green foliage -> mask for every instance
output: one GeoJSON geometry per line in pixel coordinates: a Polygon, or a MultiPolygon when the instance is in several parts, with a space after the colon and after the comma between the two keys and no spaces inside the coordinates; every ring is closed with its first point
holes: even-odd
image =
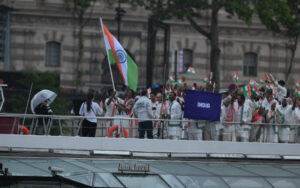
{"type": "MultiPolygon", "coordinates": [[[[24,113],[26,106],[30,89],[31,83],[33,83],[32,93],[31,94],[30,101],[34,95],[41,90],[46,89],[50,90],[58,94],[59,94],[59,73],[55,72],[56,73],[45,72],[47,73],[40,73],[29,71],[23,71],[14,81],[13,85],[8,86],[13,88],[12,91],[6,91],[10,93],[9,94],[5,92],[6,101],[4,104],[5,112],[16,113],[24,113]]],[[[51,105],[52,111],[53,109],[54,114],[59,115],[64,115],[68,113],[68,107],[71,102],[62,98],[58,95],[54,101],[51,105]]],[[[29,102],[27,113],[31,113],[30,104],[29,102]]]]}
{"type": "Polygon", "coordinates": [[[261,1],[254,1],[256,12],[258,15],[262,23],[269,29],[275,32],[281,32],[283,28],[285,28],[290,25],[292,21],[291,10],[287,2],[286,1],[278,0],[265,0],[261,1]]]}

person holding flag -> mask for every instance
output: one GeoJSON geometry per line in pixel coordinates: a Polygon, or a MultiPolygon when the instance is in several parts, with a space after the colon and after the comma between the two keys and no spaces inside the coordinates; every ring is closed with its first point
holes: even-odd
{"type": "Polygon", "coordinates": [[[264,127],[259,123],[265,123],[265,119],[266,113],[262,106],[258,106],[260,107],[255,111],[253,116],[252,117],[251,123],[255,123],[251,126],[250,139],[250,141],[253,142],[263,142],[264,140],[264,127]]]}
{"type": "Polygon", "coordinates": [[[277,98],[279,101],[280,103],[287,95],[287,89],[285,87],[285,82],[284,80],[280,80],[278,81],[277,90],[278,90],[277,94],[277,98]]]}
{"type": "MultiPolygon", "coordinates": [[[[104,106],[106,110],[104,116],[107,117],[112,117],[119,116],[121,115],[121,111],[120,104],[123,104],[124,102],[121,98],[117,97],[116,96],[116,92],[114,89],[110,89],[108,93],[109,93],[109,97],[105,100],[104,105],[104,106]]],[[[115,125],[120,124],[119,120],[106,120],[106,127],[107,131],[112,125],[115,125]]]]}
{"type": "Polygon", "coordinates": [[[271,124],[267,125],[265,137],[265,142],[276,143],[278,143],[278,125],[276,125],[274,124],[282,123],[282,118],[279,118],[278,110],[277,107],[277,103],[276,101],[272,101],[266,117],[266,122],[271,124]]]}
{"type": "Polygon", "coordinates": [[[251,122],[252,117],[252,113],[251,108],[249,105],[250,104],[245,103],[245,99],[244,95],[241,95],[241,94],[237,96],[237,104],[235,107],[235,118],[234,116],[235,122],[240,122],[240,125],[237,124],[236,126],[237,134],[237,141],[245,142],[249,142],[250,132],[250,126],[247,124],[251,122]]]}

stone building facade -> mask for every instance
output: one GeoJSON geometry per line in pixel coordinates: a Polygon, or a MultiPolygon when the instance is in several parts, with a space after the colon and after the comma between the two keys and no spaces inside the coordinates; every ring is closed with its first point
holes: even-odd
{"type": "MultiPolygon", "coordinates": [[[[97,0],[87,12],[85,20],[88,20],[83,30],[83,52],[82,61],[78,64],[78,19],[73,13],[72,0],[0,0],[0,4],[5,7],[10,7],[10,44],[9,62],[0,59],[0,69],[8,71],[20,71],[29,69],[39,71],[58,71],[60,75],[60,86],[63,92],[80,91],[85,92],[89,89],[100,89],[104,87],[110,87],[111,82],[106,57],[106,53],[103,38],[100,27],[99,17],[103,17],[103,22],[112,33],[116,35],[117,30],[116,13],[117,1],[97,0]]],[[[265,72],[271,72],[277,79],[283,79],[287,70],[290,53],[286,46],[287,39],[269,32],[255,17],[252,25],[248,26],[241,21],[221,12],[219,17],[220,29],[220,47],[221,51],[220,68],[221,88],[226,88],[232,81],[232,76],[235,72],[239,74],[241,84],[248,82],[252,78],[263,78],[265,72]]],[[[188,83],[196,83],[203,85],[202,80],[209,72],[209,41],[190,26],[188,22],[170,20],[165,22],[170,24],[169,59],[169,72],[174,74],[174,52],[177,51],[177,65],[178,77],[184,75],[188,83]],[[195,67],[197,75],[192,76],[184,74],[188,65],[195,67]]],[[[146,81],[147,32],[149,12],[140,7],[122,3],[122,7],[127,13],[123,16],[121,24],[120,42],[123,46],[133,57],[139,67],[139,87],[145,87],[146,81]]],[[[153,72],[153,84],[162,84],[162,45],[163,34],[158,32],[156,55],[153,72]]],[[[293,87],[295,80],[300,79],[300,57],[298,48],[289,87],[293,87]]],[[[113,67],[114,77],[117,83],[123,82],[115,66],[113,67]]],[[[205,16],[198,20],[203,25],[209,25],[209,16],[205,16]]]]}

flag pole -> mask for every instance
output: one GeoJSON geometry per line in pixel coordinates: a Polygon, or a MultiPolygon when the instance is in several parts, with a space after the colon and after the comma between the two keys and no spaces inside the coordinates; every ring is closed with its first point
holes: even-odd
{"type": "MultiPolygon", "coordinates": [[[[107,58],[109,66],[110,73],[113,87],[113,90],[115,90],[115,86],[112,72],[111,67],[109,56],[108,50],[107,49],[105,49],[107,54],[107,58]]],[[[102,19],[100,16],[100,20],[101,30],[103,35],[104,43],[105,41],[104,33],[103,28],[102,19]]],[[[106,46],[104,47],[106,48],[106,46]]]]}

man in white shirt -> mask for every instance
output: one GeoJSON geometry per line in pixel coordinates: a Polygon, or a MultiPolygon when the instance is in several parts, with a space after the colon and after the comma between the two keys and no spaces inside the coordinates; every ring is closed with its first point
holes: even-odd
{"type": "Polygon", "coordinates": [[[144,138],[145,134],[146,131],[147,133],[147,138],[149,139],[153,139],[153,126],[152,121],[144,120],[145,119],[151,119],[153,118],[153,114],[150,100],[147,96],[147,91],[145,90],[141,92],[141,95],[135,104],[133,108],[133,112],[135,116],[135,117],[139,118],[139,138],[142,139],[144,138]]]}
{"type": "Polygon", "coordinates": [[[287,95],[287,89],[283,86],[285,86],[285,81],[281,80],[279,80],[278,83],[278,88],[277,99],[281,102],[287,95]]]}
{"type": "Polygon", "coordinates": [[[290,139],[290,124],[292,124],[291,120],[292,110],[292,105],[288,105],[287,100],[287,98],[285,98],[282,100],[282,104],[279,107],[279,109],[282,114],[283,122],[281,126],[279,128],[279,141],[284,143],[288,143],[290,139]]]}
{"type": "MultiPolygon", "coordinates": [[[[170,105],[169,104],[168,114],[168,118],[172,120],[180,120],[182,116],[182,111],[181,106],[176,100],[176,94],[175,92],[171,92],[169,95],[170,105]]],[[[168,137],[171,139],[180,139],[181,131],[181,122],[179,121],[170,121],[168,125],[168,137]]]]}
{"type": "Polygon", "coordinates": [[[247,123],[250,123],[252,118],[252,113],[251,108],[249,105],[249,103],[245,103],[245,99],[244,95],[239,94],[237,98],[237,105],[235,105],[235,122],[241,122],[239,123],[241,124],[236,126],[237,130],[237,140],[240,141],[245,142],[249,142],[250,134],[250,125],[247,123]]]}

